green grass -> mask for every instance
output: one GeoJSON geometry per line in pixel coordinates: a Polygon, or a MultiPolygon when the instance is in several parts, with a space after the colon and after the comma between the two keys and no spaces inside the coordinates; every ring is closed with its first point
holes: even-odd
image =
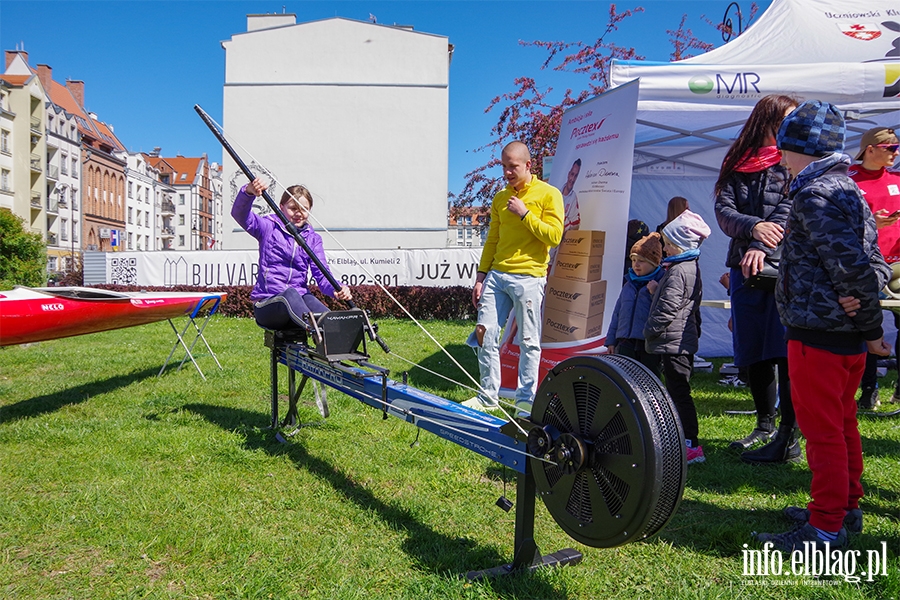
{"type": "MultiPolygon", "coordinates": [[[[333,390],[328,394],[333,415],[324,422],[314,408],[311,389],[304,392],[300,413],[305,426],[286,444],[278,443],[268,428],[268,355],[253,321],[217,317],[206,333],[224,368],[218,371],[209,355],[198,359],[208,378],[204,382],[191,365],[156,376],[174,337],[166,323],[0,350],[0,596],[11,598],[703,598],[894,598],[900,596],[898,497],[900,490],[900,419],[861,420],[866,463],[865,532],[853,540],[852,548],[864,551],[888,543],[889,575],[854,584],[837,579],[743,577],[741,552],[752,531],[782,531],[789,526],[779,514],[784,505],[806,503],[811,474],[804,463],[761,468],[742,464],[727,443],[750,432],[754,417],[724,415],[725,410],[752,406],[747,390],[718,386],[718,374],[697,374],[693,381],[707,463],[690,467],[684,498],[671,523],[653,539],[613,549],[585,548],[565,535],[539,502],[535,537],[544,553],[571,546],[585,553],[582,564],[476,583],[466,582],[464,572],[511,561],[515,516],[493,506],[500,493],[515,498],[514,474],[469,451],[422,431],[396,419],[383,420],[379,412],[333,390]]],[[[396,353],[462,381],[449,360],[409,321],[381,321],[381,334],[396,353]]],[[[473,374],[477,368],[471,351],[462,344],[472,324],[433,322],[426,325],[473,374]]],[[[473,393],[421,371],[412,371],[409,383],[448,398],[462,401],[473,393]]],[[[409,366],[372,345],[369,352],[397,378],[409,366]]],[[[882,383],[888,386],[897,378],[893,372],[882,383]]]]}

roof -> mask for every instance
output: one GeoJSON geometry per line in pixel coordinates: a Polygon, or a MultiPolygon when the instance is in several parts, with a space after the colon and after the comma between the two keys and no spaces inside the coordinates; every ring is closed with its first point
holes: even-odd
{"type": "Polygon", "coordinates": [[[195,183],[195,180],[201,164],[204,158],[200,157],[186,157],[178,156],[174,157],[159,158],[170,165],[175,173],[173,179],[170,183],[173,185],[191,185],[195,183]]]}
{"type": "Polygon", "coordinates": [[[13,86],[22,86],[26,84],[32,77],[27,75],[0,75],[0,79],[4,81],[13,86]]]}
{"type": "Polygon", "coordinates": [[[95,128],[99,134],[101,139],[107,143],[115,149],[126,150],[123,144],[118,139],[110,127],[105,123],[92,118],[91,121],[95,128]]]}

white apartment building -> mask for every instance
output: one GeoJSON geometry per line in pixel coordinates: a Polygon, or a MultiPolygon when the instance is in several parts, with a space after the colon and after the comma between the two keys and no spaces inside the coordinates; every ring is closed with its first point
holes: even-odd
{"type": "Polygon", "coordinates": [[[125,249],[138,251],[159,249],[157,230],[158,219],[156,213],[156,195],[159,176],[159,170],[148,163],[147,156],[142,152],[129,153],[126,160],[127,164],[125,171],[126,181],[126,196],[125,200],[126,216],[125,249]]]}
{"type": "Polygon", "coordinates": [[[7,107],[4,111],[3,125],[0,129],[0,151],[5,137],[8,153],[3,160],[10,168],[0,167],[0,189],[6,190],[0,195],[2,204],[25,221],[25,229],[40,234],[43,239],[47,238],[47,180],[46,175],[47,147],[45,131],[46,123],[44,90],[38,77],[32,74],[4,74],[0,77],[4,82],[4,94],[7,107]]]}
{"type": "MultiPolygon", "coordinates": [[[[212,249],[222,249],[222,243],[226,218],[224,211],[223,193],[224,189],[222,174],[223,168],[221,164],[216,162],[209,162],[209,178],[213,201],[214,211],[214,231],[213,236],[214,241],[212,249]]],[[[230,219],[230,215],[226,217],[230,219]]]]}
{"type": "MultiPolygon", "coordinates": [[[[294,14],[248,15],[247,30],[223,42],[226,58],[222,125],[233,141],[240,143],[243,161],[253,170],[286,186],[303,183],[312,193],[314,201],[312,224],[321,232],[326,249],[339,247],[323,226],[350,249],[435,248],[446,247],[447,221],[449,97],[449,68],[452,49],[447,37],[414,31],[411,27],[386,25],[336,18],[297,24],[294,14]]],[[[225,206],[224,249],[255,249],[255,240],[239,229],[229,215],[237,190],[248,180],[223,152],[225,206]]],[[[277,202],[284,190],[280,187],[272,193],[277,202]]]]}
{"type": "Polygon", "coordinates": [[[67,272],[74,268],[81,255],[80,241],[81,215],[81,137],[74,115],[49,100],[46,104],[47,118],[47,238],[48,272],[67,272]]]}
{"type": "Polygon", "coordinates": [[[14,198],[12,177],[13,169],[13,160],[14,138],[12,134],[15,115],[10,109],[9,97],[10,93],[10,85],[0,78],[0,209],[13,210],[13,198],[14,198]]]}

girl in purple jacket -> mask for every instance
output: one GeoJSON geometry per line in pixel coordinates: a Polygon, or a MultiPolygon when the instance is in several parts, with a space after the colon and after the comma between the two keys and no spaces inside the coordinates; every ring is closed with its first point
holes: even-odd
{"type": "MultiPolygon", "coordinates": [[[[328,308],[309,291],[308,284],[310,271],[321,293],[346,301],[352,298],[349,288],[345,286],[337,291],[274,214],[259,216],[251,211],[253,202],[268,186],[259,177],[243,187],[236,197],[231,214],[240,226],[259,242],[259,271],[251,296],[254,306],[254,316],[258,325],[264,328],[278,330],[305,326],[304,314],[326,312],[328,308]]],[[[280,201],[281,211],[294,226],[324,266],[326,261],[321,238],[307,221],[314,200],[304,186],[296,185],[286,189],[280,201]]]]}

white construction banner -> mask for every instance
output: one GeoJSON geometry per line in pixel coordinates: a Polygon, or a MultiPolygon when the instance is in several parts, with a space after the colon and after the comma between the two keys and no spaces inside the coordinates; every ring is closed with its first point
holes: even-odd
{"type": "MultiPolygon", "coordinates": [[[[549,181],[563,193],[566,212],[564,230],[604,232],[601,273],[606,283],[605,306],[599,335],[574,341],[544,342],[539,382],[548,369],[570,355],[600,352],[622,284],[632,176],[632,166],[639,85],[635,80],[569,109],[563,114],[558,144],[549,181]]],[[[502,387],[513,391],[517,386],[517,368],[519,349],[512,334],[516,329],[511,317],[501,346],[502,387]]]]}
{"type": "MultiPolygon", "coordinates": [[[[105,261],[105,279],[101,281],[85,281],[86,284],[105,283],[124,285],[163,286],[185,285],[211,287],[254,285],[258,271],[258,251],[253,250],[176,252],[170,251],[146,252],[86,253],[86,262],[105,261]]],[[[428,286],[473,286],[481,248],[456,248],[405,250],[373,250],[331,251],[327,258],[328,266],[337,280],[343,285],[428,286]]]]}

